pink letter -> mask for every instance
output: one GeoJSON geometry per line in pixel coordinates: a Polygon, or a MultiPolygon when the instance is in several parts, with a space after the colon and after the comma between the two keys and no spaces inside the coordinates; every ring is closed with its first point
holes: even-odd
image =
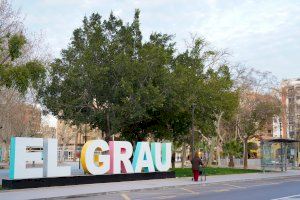
{"type": "Polygon", "coordinates": [[[131,163],[130,160],[131,157],[133,152],[133,148],[130,142],[124,141],[111,141],[109,142],[110,154],[110,173],[114,174],[123,173],[133,173],[133,168],[131,163]]]}

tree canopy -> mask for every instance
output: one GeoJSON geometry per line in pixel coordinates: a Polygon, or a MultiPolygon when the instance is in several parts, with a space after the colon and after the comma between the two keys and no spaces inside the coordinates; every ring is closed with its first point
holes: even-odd
{"type": "Polygon", "coordinates": [[[149,137],[157,139],[170,139],[177,141],[188,140],[188,133],[192,122],[191,107],[195,103],[195,124],[203,134],[214,134],[216,116],[222,112],[229,118],[237,104],[237,94],[232,89],[233,82],[228,67],[219,59],[221,52],[211,49],[203,39],[199,38],[192,39],[192,45],[183,52],[178,52],[172,35],[153,33],[146,39],[142,37],[139,18],[140,12],[136,9],[132,23],[125,23],[111,13],[108,19],[103,19],[97,12],[88,17],[84,17],[82,27],[75,29],[68,47],[61,52],[61,58],[56,58],[49,69],[49,79],[40,89],[39,93],[42,103],[55,115],[63,119],[69,120],[76,124],[85,123],[99,128],[105,132],[108,137],[113,134],[120,133],[122,137],[132,141],[139,141],[149,137]]]}
{"type": "Polygon", "coordinates": [[[21,20],[19,18],[19,13],[13,10],[11,4],[5,0],[0,2],[0,87],[17,88],[20,92],[25,93],[28,87],[33,87],[37,88],[37,86],[45,76],[45,70],[44,66],[40,60],[34,59],[22,59],[25,52],[25,48],[28,42],[25,36],[24,31],[21,20]]]}

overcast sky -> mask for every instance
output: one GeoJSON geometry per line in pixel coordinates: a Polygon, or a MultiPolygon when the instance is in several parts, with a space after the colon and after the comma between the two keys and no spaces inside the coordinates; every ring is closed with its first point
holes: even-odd
{"type": "Polygon", "coordinates": [[[263,1],[219,0],[199,0],[191,1],[165,0],[145,0],[141,1],[117,0],[25,0],[14,0],[13,5],[17,8],[21,8],[21,12],[25,15],[25,25],[29,31],[43,33],[54,56],[58,56],[61,49],[66,47],[69,42],[73,30],[81,25],[82,20],[85,15],[89,16],[92,12],[98,12],[106,19],[111,11],[127,22],[132,21],[135,7],[141,9],[141,26],[144,36],[148,37],[150,33],[155,31],[164,33],[175,34],[175,39],[179,50],[183,49],[186,39],[189,39],[191,33],[204,37],[215,47],[228,50],[231,54],[231,60],[237,63],[241,63],[247,66],[256,68],[263,71],[271,71],[280,80],[283,78],[293,78],[300,77],[300,0],[269,0],[263,1]]]}
{"type": "MultiPolygon", "coordinates": [[[[190,38],[190,34],[196,34],[205,38],[215,47],[221,49],[225,49],[230,52],[232,62],[244,64],[245,66],[253,67],[262,71],[270,71],[280,80],[284,78],[293,78],[300,77],[300,0],[260,0],[256,1],[228,0],[197,0],[193,1],[163,0],[146,0],[140,1],[118,0],[25,0],[13,0],[13,4],[16,8],[20,8],[25,17],[25,25],[29,32],[33,32],[38,33],[42,32],[47,42],[54,57],[59,56],[60,50],[66,47],[70,40],[73,30],[82,25],[82,20],[85,15],[89,16],[92,12],[98,12],[106,19],[111,11],[127,22],[131,22],[133,18],[134,9],[139,8],[141,11],[141,26],[144,37],[148,37],[151,32],[158,32],[174,34],[178,49],[181,50],[185,47],[185,41],[190,38]]],[[[53,126],[56,126],[56,120],[51,116],[45,119],[53,126]]]]}

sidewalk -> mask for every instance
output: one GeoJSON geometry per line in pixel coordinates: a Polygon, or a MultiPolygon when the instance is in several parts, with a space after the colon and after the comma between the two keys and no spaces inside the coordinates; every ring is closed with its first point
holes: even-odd
{"type": "MultiPolygon", "coordinates": [[[[172,187],[188,185],[195,184],[199,184],[199,188],[203,182],[192,182],[190,178],[177,178],[173,179],[163,179],[155,180],[135,181],[121,182],[107,183],[89,184],[81,185],[65,186],[55,187],[41,188],[27,189],[0,191],[0,200],[22,200],[33,199],[46,198],[67,196],[76,195],[82,195],[96,193],[106,193],[124,191],[133,190],[152,189],[164,187],[172,187]]],[[[287,172],[267,173],[242,174],[236,175],[227,175],[211,176],[207,177],[207,181],[204,183],[213,183],[233,181],[256,180],[261,179],[276,178],[292,176],[300,176],[300,171],[295,170],[291,170],[287,172]]]]}

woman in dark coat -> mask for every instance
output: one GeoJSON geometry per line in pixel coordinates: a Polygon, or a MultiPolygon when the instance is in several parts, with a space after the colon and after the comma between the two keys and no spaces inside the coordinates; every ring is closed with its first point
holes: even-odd
{"type": "Polygon", "coordinates": [[[203,166],[202,161],[199,156],[199,154],[200,153],[196,152],[193,159],[191,161],[192,165],[192,169],[194,178],[193,179],[194,181],[198,181],[199,175],[200,170],[199,169],[202,164],[203,166]]]}

